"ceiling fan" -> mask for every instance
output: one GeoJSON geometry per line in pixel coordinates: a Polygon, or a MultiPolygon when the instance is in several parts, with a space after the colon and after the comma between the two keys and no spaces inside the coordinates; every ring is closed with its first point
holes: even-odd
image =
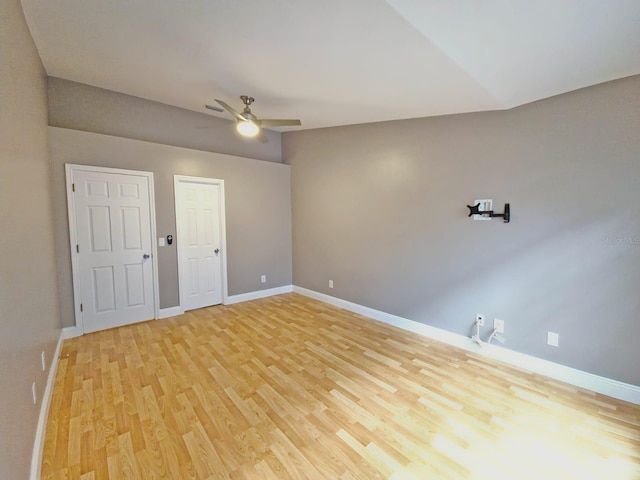
{"type": "Polygon", "coordinates": [[[254,102],[254,98],[246,95],[239,96],[244,104],[244,108],[241,114],[223,101],[216,99],[215,101],[223,107],[222,108],[212,105],[205,105],[205,108],[220,112],[227,111],[236,118],[237,122],[236,129],[242,135],[248,137],[253,137],[258,135],[261,141],[266,142],[267,138],[261,132],[261,127],[301,126],[301,121],[296,119],[258,119],[251,111],[250,105],[254,102]]]}

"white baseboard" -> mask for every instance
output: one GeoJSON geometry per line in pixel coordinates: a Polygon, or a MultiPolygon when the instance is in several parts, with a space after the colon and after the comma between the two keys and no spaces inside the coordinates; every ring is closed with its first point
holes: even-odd
{"type": "MultiPolygon", "coordinates": [[[[290,285],[285,286],[262,290],[236,295],[228,296],[224,299],[223,304],[228,305],[267,297],[284,293],[289,293],[293,291],[293,286],[290,285]]],[[[184,310],[179,306],[160,309],[158,319],[166,318],[183,314],[184,310]]]]}
{"type": "MultiPolygon", "coordinates": [[[[162,319],[180,315],[184,313],[184,310],[179,306],[176,306],[167,308],[160,309],[157,319],[162,319]]],[[[63,328],[63,334],[65,339],[78,337],[83,335],[82,329],[77,326],[71,326],[63,328]]]]}
{"type": "Polygon", "coordinates": [[[228,296],[223,304],[228,305],[262,298],[285,293],[289,293],[293,291],[293,285],[287,285],[285,286],[262,290],[236,295],[228,296]]]}
{"type": "Polygon", "coordinates": [[[64,331],[61,331],[51,362],[44,392],[42,397],[35,438],[31,464],[30,480],[40,480],[41,476],[41,468],[46,428],[53,390],[58,364],[60,354],[63,342],[65,338],[64,331]]]}
{"type": "Polygon", "coordinates": [[[78,337],[83,335],[82,329],[77,326],[69,326],[71,327],[67,327],[63,328],[62,333],[64,339],[68,339],[78,337]]]}
{"type": "Polygon", "coordinates": [[[162,319],[176,316],[181,315],[185,312],[184,311],[181,306],[176,306],[172,307],[166,308],[159,310],[159,314],[157,318],[158,319],[162,319]]]}
{"type": "Polygon", "coordinates": [[[635,404],[640,405],[640,387],[586,372],[525,354],[497,346],[484,344],[480,347],[469,338],[464,336],[370,308],[298,286],[293,286],[293,291],[306,296],[374,319],[430,338],[454,346],[512,365],[531,372],[543,375],[582,388],[635,404]]]}

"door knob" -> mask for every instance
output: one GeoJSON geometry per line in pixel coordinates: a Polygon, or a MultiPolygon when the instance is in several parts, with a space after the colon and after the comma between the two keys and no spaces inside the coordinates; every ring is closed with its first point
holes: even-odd
{"type": "Polygon", "coordinates": [[[218,254],[220,251],[217,247],[214,251],[215,254],[218,254]]]}
{"type": "Polygon", "coordinates": [[[143,257],[143,259],[149,259],[150,257],[150,255],[148,254],[144,254],[143,257]]]}

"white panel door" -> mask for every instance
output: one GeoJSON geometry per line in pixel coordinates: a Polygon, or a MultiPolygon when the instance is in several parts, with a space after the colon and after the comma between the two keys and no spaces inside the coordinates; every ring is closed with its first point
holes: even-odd
{"type": "Polygon", "coordinates": [[[176,188],[177,235],[180,277],[181,303],[184,310],[190,310],[222,303],[222,267],[221,258],[222,238],[221,215],[221,185],[216,183],[200,183],[191,180],[177,179],[176,188]]]}
{"type": "Polygon", "coordinates": [[[148,320],[154,318],[154,297],[149,185],[149,180],[146,176],[74,170],[73,175],[73,197],[75,217],[79,282],[82,308],[82,320],[85,333],[148,320]]]}

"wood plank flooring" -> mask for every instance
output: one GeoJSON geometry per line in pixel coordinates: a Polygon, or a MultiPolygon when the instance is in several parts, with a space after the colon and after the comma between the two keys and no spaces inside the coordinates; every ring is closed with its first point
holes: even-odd
{"type": "Polygon", "coordinates": [[[287,294],[239,304],[198,310],[177,317],[109,330],[65,341],[59,364],[46,434],[42,479],[346,479],[600,479],[623,480],[640,478],[640,408],[492,361],[295,294],[287,294]]]}

